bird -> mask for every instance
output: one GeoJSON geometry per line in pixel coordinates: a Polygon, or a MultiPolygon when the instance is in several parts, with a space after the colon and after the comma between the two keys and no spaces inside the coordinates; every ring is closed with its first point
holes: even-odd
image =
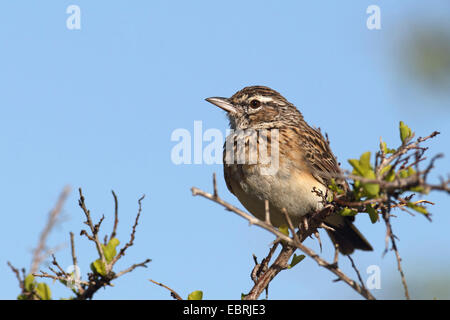
{"type": "MultiPolygon", "coordinates": [[[[324,205],[324,197],[333,179],[342,172],[328,142],[319,130],[308,125],[300,111],[277,91],[265,86],[249,86],[240,90],[229,98],[221,97],[211,97],[204,100],[226,111],[231,131],[224,144],[223,164],[224,178],[228,189],[252,215],[261,220],[265,220],[267,200],[269,204],[270,222],[275,227],[286,225],[285,210],[293,224],[298,227],[304,218],[320,210],[324,205]],[[278,162],[276,170],[270,174],[264,171],[269,165],[256,155],[257,161],[249,162],[251,150],[258,150],[249,139],[256,132],[266,140],[255,139],[258,147],[261,141],[268,141],[268,151],[272,156],[276,151],[278,162]],[[236,155],[240,154],[245,161],[236,161],[236,155]],[[272,147],[276,138],[278,148],[272,147]],[[237,148],[240,140],[242,148],[237,148]],[[230,153],[235,156],[228,159],[230,153]]],[[[354,217],[342,216],[337,213],[333,213],[325,218],[326,231],[337,250],[344,255],[350,255],[356,250],[373,251],[372,246],[354,225],[354,217]]],[[[347,190],[348,186],[345,181],[340,185],[347,190]]]]}

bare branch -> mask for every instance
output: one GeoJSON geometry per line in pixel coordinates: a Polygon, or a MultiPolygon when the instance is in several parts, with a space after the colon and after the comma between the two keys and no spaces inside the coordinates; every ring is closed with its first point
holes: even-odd
{"type": "Polygon", "coordinates": [[[38,245],[33,251],[33,255],[30,270],[31,273],[35,273],[38,269],[43,260],[47,258],[48,254],[50,254],[55,250],[46,250],[46,244],[47,238],[58,221],[59,216],[62,210],[64,204],[67,198],[70,193],[70,187],[66,185],[63,189],[54,208],[50,211],[48,217],[47,222],[45,226],[40,235],[38,245]]]}
{"type": "Polygon", "coordinates": [[[115,279],[123,275],[132,271],[138,267],[143,267],[147,268],[147,264],[152,261],[151,260],[151,259],[146,259],[146,260],[140,263],[134,264],[128,268],[116,274],[113,278],[115,279]]]}
{"type": "Polygon", "coordinates": [[[347,256],[351,263],[352,267],[355,271],[360,282],[362,287],[366,290],[364,282],[361,276],[360,272],[356,266],[353,259],[352,259],[351,255],[347,255],[347,256]]]}
{"type": "Polygon", "coordinates": [[[155,284],[160,286],[170,291],[172,297],[177,300],[183,300],[179,294],[169,287],[159,282],[157,282],[151,279],[148,280],[155,284]]]}
{"type": "MultiPolygon", "coordinates": [[[[392,244],[392,248],[395,253],[397,262],[397,267],[401,277],[402,283],[404,290],[405,298],[410,301],[410,298],[407,284],[405,276],[402,267],[401,262],[402,260],[398,251],[395,238],[396,238],[392,230],[392,227],[390,222],[390,218],[389,214],[387,210],[385,210],[383,214],[383,218],[385,222],[386,228],[386,239],[391,239],[390,240],[392,244]]],[[[388,245],[388,240],[387,240],[386,245],[388,245]]],[[[388,249],[387,246],[385,253],[388,249]]]]}
{"type": "Polygon", "coordinates": [[[22,279],[21,278],[20,271],[16,268],[8,261],[7,264],[11,269],[16,276],[17,279],[19,283],[19,285],[22,291],[23,291],[24,287],[24,284],[22,279]]]}
{"type": "Polygon", "coordinates": [[[133,245],[135,237],[136,229],[137,226],[139,221],[140,215],[142,211],[142,201],[145,197],[145,195],[143,195],[138,201],[138,206],[139,206],[137,215],[136,216],[134,224],[132,228],[132,231],[129,242],[126,243],[124,247],[120,250],[119,254],[117,254],[111,262],[111,266],[115,266],[114,265],[121,257],[125,255],[126,250],[133,245]]]}
{"type": "Polygon", "coordinates": [[[213,176],[213,186],[214,196],[216,197],[218,196],[217,185],[216,174],[214,171],[213,176]]]}
{"type": "Polygon", "coordinates": [[[110,239],[114,238],[116,236],[116,232],[118,224],[118,200],[116,195],[114,191],[113,190],[111,191],[114,199],[115,208],[114,213],[114,223],[112,232],[110,236],[110,239]]]}
{"type": "MultiPolygon", "coordinates": [[[[33,276],[41,278],[48,278],[53,280],[64,281],[68,281],[68,277],[66,276],[56,275],[52,275],[47,273],[43,271],[40,271],[40,273],[33,273],[33,276]]],[[[79,283],[86,286],[92,285],[95,283],[93,282],[81,281],[80,279],[79,283]]]]}
{"type": "MultiPolygon", "coordinates": [[[[83,211],[86,217],[86,221],[85,224],[89,226],[92,234],[90,236],[86,231],[82,230],[81,234],[87,236],[87,238],[95,243],[97,250],[102,262],[105,266],[107,265],[106,260],[101,243],[100,242],[98,236],[98,230],[103,219],[103,217],[97,225],[97,228],[93,223],[91,217],[90,212],[86,207],[85,203],[85,199],[82,193],[82,190],[83,189],[79,188],[79,205],[83,211]]],[[[107,270],[108,274],[110,270],[107,270]]]]}

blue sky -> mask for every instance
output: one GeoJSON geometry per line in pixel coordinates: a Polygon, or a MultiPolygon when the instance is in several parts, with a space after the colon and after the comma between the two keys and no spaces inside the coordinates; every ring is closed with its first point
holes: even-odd
{"type": "MultiPolygon", "coordinates": [[[[104,230],[109,233],[113,217],[112,189],[116,191],[120,205],[119,241],[127,242],[137,209],[137,199],[145,193],[144,209],[134,245],[119,263],[118,270],[148,257],[152,259],[148,269],[140,269],[116,281],[115,287],[98,291],[97,299],[167,299],[169,292],[148,282],[150,278],[167,284],[184,296],[199,288],[208,299],[237,299],[251,288],[252,252],[261,258],[267,253],[272,236],[209,201],[191,196],[190,189],[193,185],[210,191],[212,173],[217,172],[219,193],[225,200],[242,207],[226,189],[220,165],[176,165],[171,162],[171,133],[178,128],[193,130],[194,120],[202,120],[204,130],[215,127],[225,133],[227,123],[224,113],[202,99],[211,96],[229,96],[246,85],[267,85],[277,90],[298,107],[309,123],[329,133],[332,148],[344,167],[349,167],[344,160],[377,148],[380,135],[392,146],[398,143],[398,122],[403,119],[421,137],[437,129],[443,133],[429,144],[431,154],[449,151],[449,100],[411,86],[396,73],[395,46],[400,36],[422,21],[446,22],[450,9],[447,1],[324,1],[320,2],[276,1],[75,1],[3,1],[0,8],[0,192],[2,221],[0,236],[1,299],[14,299],[19,291],[15,277],[7,267],[6,261],[29,268],[31,254],[50,209],[64,185],[69,184],[73,190],[64,210],[64,222],[56,228],[49,240],[49,245],[67,245],[55,255],[63,266],[70,266],[69,231],[75,232],[82,274],[86,273],[96,254],[94,247],[78,235],[84,220],[77,203],[77,187],[83,188],[88,206],[97,220],[105,213],[104,230]],[[372,4],[380,5],[382,29],[370,31],[366,28],[366,8],[372,4]],[[81,7],[81,30],[68,30],[66,9],[71,3],[81,7]]],[[[398,246],[403,258],[406,277],[411,280],[411,293],[427,284],[428,275],[447,274],[450,263],[448,197],[442,194],[430,194],[428,199],[437,203],[432,209],[434,223],[399,212],[393,226],[400,239],[398,246]]],[[[279,275],[270,286],[270,299],[360,298],[344,284],[332,282],[333,276],[306,258],[300,265],[279,275]]],[[[401,297],[402,291],[393,253],[382,258],[385,230],[383,224],[371,225],[368,218],[361,216],[356,223],[373,245],[376,251],[355,254],[355,260],[363,271],[371,264],[379,265],[382,272],[382,289],[372,292],[379,297],[401,297]]],[[[70,292],[57,283],[51,286],[54,297],[68,297],[70,292]]],[[[449,154],[436,165],[436,173],[450,171],[449,154]]],[[[332,260],[330,241],[324,237],[324,256],[332,260]]],[[[342,268],[354,277],[348,262],[343,259],[342,268]]],[[[310,240],[306,243],[317,251],[317,243],[310,240]]]]}

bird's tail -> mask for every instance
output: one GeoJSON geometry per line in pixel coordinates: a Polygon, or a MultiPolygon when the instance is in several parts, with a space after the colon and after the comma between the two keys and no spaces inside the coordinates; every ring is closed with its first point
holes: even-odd
{"type": "Polygon", "coordinates": [[[347,255],[351,254],[356,249],[367,251],[372,251],[373,249],[369,242],[365,238],[360,232],[353,224],[354,217],[348,217],[336,215],[331,215],[325,220],[325,224],[334,229],[336,231],[328,230],[327,228],[327,232],[333,243],[338,246],[339,250],[342,254],[347,255]]]}

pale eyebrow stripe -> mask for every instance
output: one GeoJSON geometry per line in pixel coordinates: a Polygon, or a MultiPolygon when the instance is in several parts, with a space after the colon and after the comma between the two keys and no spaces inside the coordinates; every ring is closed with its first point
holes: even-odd
{"type": "Polygon", "coordinates": [[[274,101],[273,97],[265,96],[258,95],[254,97],[256,99],[262,102],[270,102],[274,101]]]}

